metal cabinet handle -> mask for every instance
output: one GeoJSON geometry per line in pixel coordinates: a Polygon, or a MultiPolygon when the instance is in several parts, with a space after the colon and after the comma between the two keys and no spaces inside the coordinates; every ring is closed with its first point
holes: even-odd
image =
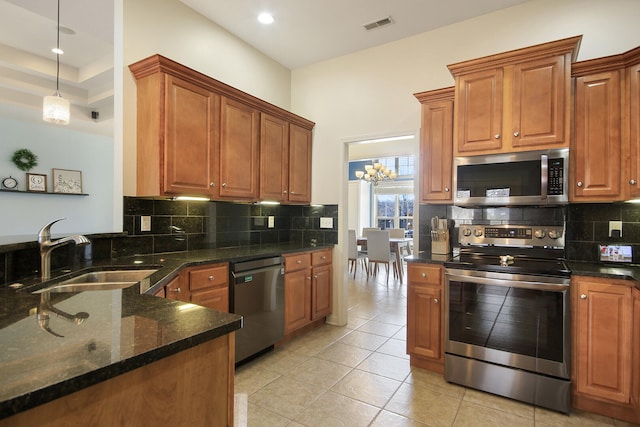
{"type": "Polygon", "coordinates": [[[585,294],[581,294],[580,297],[581,299],[585,300],[587,299],[587,295],[585,294]]]}
{"type": "Polygon", "coordinates": [[[518,137],[519,135],[519,133],[520,132],[516,131],[513,133],[514,137],[518,137]]]}
{"type": "Polygon", "coordinates": [[[214,181],[213,183],[212,181],[209,185],[211,186],[209,187],[214,187],[215,185],[214,181]]]}
{"type": "Polygon", "coordinates": [[[297,265],[298,264],[302,264],[302,260],[296,260],[297,265]]]}
{"type": "Polygon", "coordinates": [[[226,182],[224,183],[222,183],[222,187],[225,188],[226,188],[227,185],[226,182]]]}
{"type": "Polygon", "coordinates": [[[423,272],[422,274],[421,272],[421,277],[424,278],[428,277],[427,276],[427,274],[423,272]]]}
{"type": "Polygon", "coordinates": [[[634,179],[632,179],[628,182],[632,185],[634,185],[638,182],[634,179]]]}
{"type": "Polygon", "coordinates": [[[439,304],[439,299],[438,298],[434,298],[434,302],[435,304],[439,304]]]}
{"type": "Polygon", "coordinates": [[[179,286],[178,288],[172,289],[169,290],[172,292],[177,293],[181,293],[181,289],[179,286]]]}
{"type": "Polygon", "coordinates": [[[289,193],[293,195],[298,194],[292,191],[289,193]]]}
{"type": "Polygon", "coordinates": [[[495,134],[494,137],[496,139],[500,139],[500,134],[495,134]]]}
{"type": "Polygon", "coordinates": [[[444,191],[447,192],[449,192],[451,190],[447,187],[445,187],[444,191]]]}
{"type": "Polygon", "coordinates": [[[316,279],[319,277],[316,275],[312,276],[316,279]]]}
{"type": "Polygon", "coordinates": [[[322,260],[326,260],[328,258],[326,256],[322,256],[321,258],[322,260]]]}
{"type": "Polygon", "coordinates": [[[284,189],[283,194],[287,194],[288,193],[286,189],[285,191],[284,189]]]}
{"type": "Polygon", "coordinates": [[[578,187],[582,187],[583,185],[582,181],[578,181],[577,184],[578,187]]]}
{"type": "Polygon", "coordinates": [[[211,281],[215,280],[214,279],[214,277],[215,276],[212,275],[208,276],[208,279],[211,281]]]}

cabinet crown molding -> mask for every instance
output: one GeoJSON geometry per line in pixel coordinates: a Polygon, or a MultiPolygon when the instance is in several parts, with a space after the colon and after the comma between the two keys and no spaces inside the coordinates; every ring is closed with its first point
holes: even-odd
{"type": "Polygon", "coordinates": [[[577,62],[572,65],[572,77],[578,77],[613,70],[619,70],[640,63],[640,47],[637,47],[626,52],[618,54],[577,62]]]}
{"type": "Polygon", "coordinates": [[[216,93],[251,106],[259,110],[281,118],[309,130],[313,129],[315,123],[311,121],[240,90],[159,54],[156,54],[129,65],[129,68],[136,80],[161,72],[166,74],[171,75],[212,91],[216,93]]]}
{"type": "Polygon", "coordinates": [[[452,64],[447,66],[454,77],[488,69],[509,65],[544,57],[568,54],[571,54],[571,62],[575,62],[582,37],[582,35],[572,37],[505,52],[465,61],[452,64]]]}
{"type": "Polygon", "coordinates": [[[420,103],[431,102],[435,102],[445,100],[450,100],[454,98],[455,87],[451,86],[451,87],[444,88],[415,93],[413,95],[417,98],[420,103]]]}

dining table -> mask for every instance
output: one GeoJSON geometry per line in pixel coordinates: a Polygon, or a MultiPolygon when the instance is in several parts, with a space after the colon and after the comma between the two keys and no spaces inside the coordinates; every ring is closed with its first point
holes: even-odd
{"type": "MultiPolygon", "coordinates": [[[[411,246],[410,244],[414,239],[409,237],[402,238],[389,238],[391,252],[395,252],[396,257],[396,261],[398,268],[398,273],[402,284],[403,278],[403,270],[402,257],[400,253],[400,249],[406,249],[408,255],[411,255],[411,246]]],[[[357,238],[357,245],[361,246],[366,247],[367,243],[367,237],[363,236],[357,238]]]]}

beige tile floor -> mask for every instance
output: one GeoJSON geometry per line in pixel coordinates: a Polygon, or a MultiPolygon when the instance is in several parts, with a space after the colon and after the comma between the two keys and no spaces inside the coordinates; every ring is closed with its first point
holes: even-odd
{"type": "Polygon", "coordinates": [[[235,392],[248,394],[248,425],[257,427],[286,426],[330,427],[337,426],[475,426],[529,426],[534,427],[569,426],[632,426],[625,422],[575,410],[569,416],[444,382],[442,375],[411,367],[405,351],[407,285],[393,280],[393,274],[386,286],[384,272],[376,278],[366,279],[366,275],[359,274],[348,282],[349,308],[349,322],[343,327],[324,325],[239,368],[236,373],[235,392]]]}

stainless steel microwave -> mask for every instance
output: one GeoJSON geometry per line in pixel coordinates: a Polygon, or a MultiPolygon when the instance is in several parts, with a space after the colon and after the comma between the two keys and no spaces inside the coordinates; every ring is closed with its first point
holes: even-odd
{"type": "Polygon", "coordinates": [[[561,205],[568,203],[568,184],[569,148],[478,156],[458,157],[454,158],[454,204],[461,206],[561,205]]]}

